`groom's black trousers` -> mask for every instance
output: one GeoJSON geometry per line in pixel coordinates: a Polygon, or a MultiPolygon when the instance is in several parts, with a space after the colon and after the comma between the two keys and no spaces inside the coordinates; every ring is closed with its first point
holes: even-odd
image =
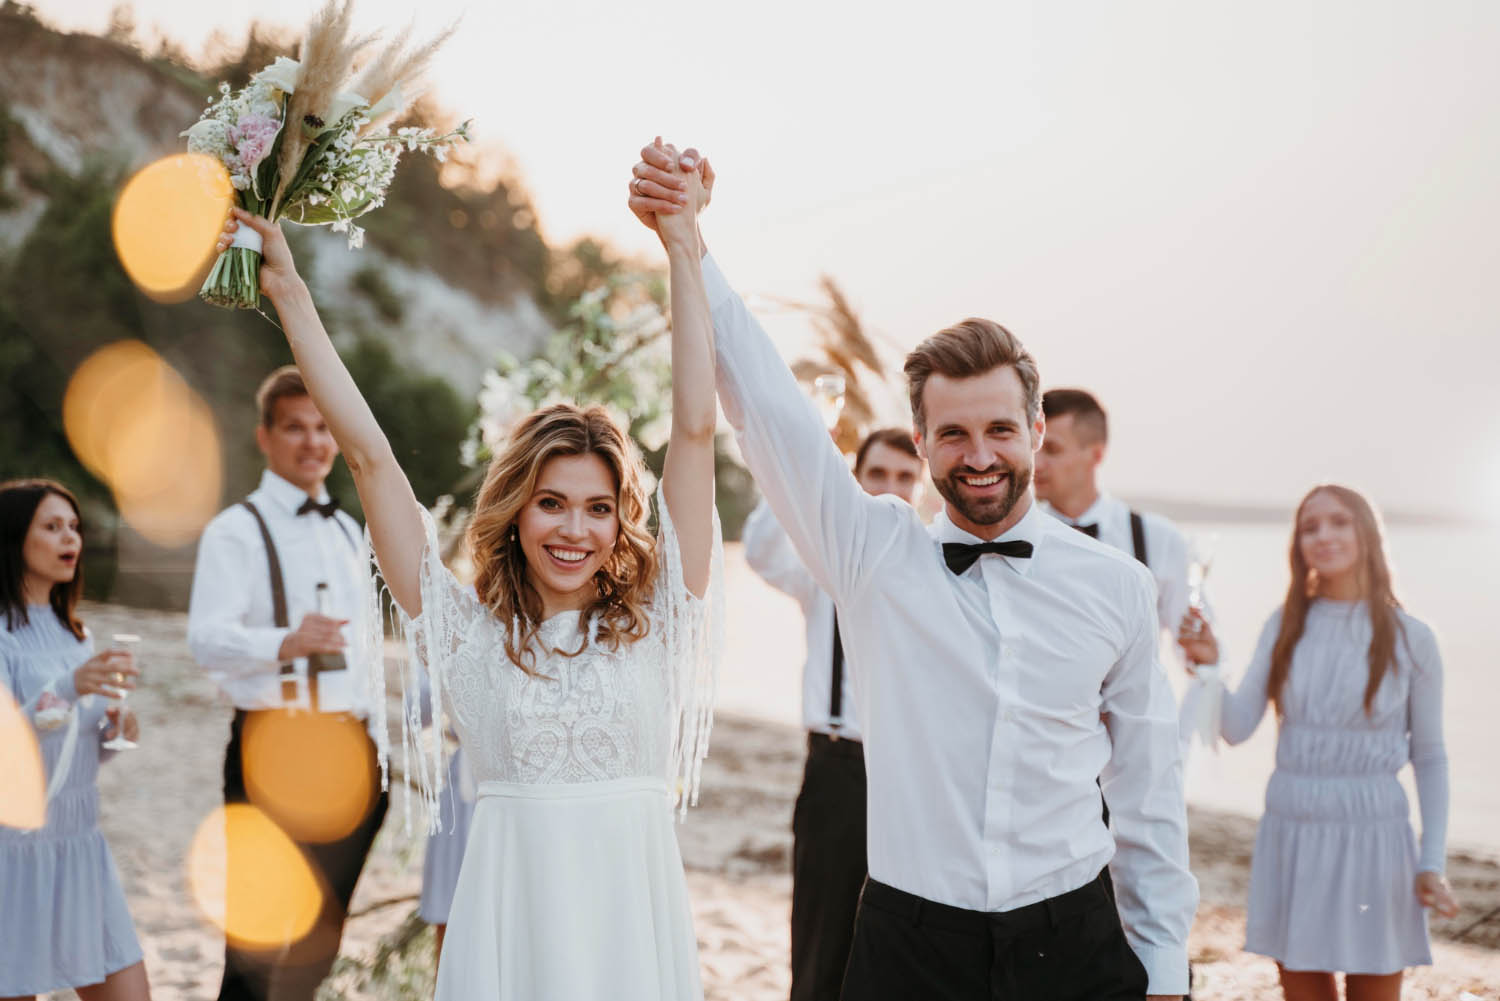
{"type": "Polygon", "coordinates": [[[862,742],[855,740],[834,740],[824,734],[810,733],[803,783],[793,812],[793,879],[791,925],[791,1001],[837,1001],[853,937],[856,908],[866,876],[866,779],[862,742]]]}
{"type": "Polygon", "coordinates": [[[843,989],[842,1001],[1142,1001],[1146,995],[1147,973],[1126,941],[1114,901],[1099,878],[1076,890],[1007,912],[985,913],[932,902],[870,879],[862,892],[853,947],[843,989]]]}
{"type": "MultiPolygon", "coordinates": [[[[356,883],[388,807],[388,796],[382,790],[373,801],[364,817],[346,837],[329,843],[296,843],[324,891],[322,909],[312,929],[302,938],[274,949],[249,951],[226,944],[224,973],[218,1001],[311,1001],[337,958],[345,918],[356,883]]],[[[250,802],[247,794],[242,756],[243,732],[247,719],[258,714],[236,709],[224,764],[224,797],[226,805],[250,802]]],[[[367,741],[368,767],[375,773],[378,767],[374,744],[367,741]]],[[[237,864],[232,844],[226,860],[231,868],[237,864]]],[[[373,774],[373,788],[379,790],[378,774],[373,774]]],[[[306,766],[317,769],[319,763],[311,760],[306,766]]]]}

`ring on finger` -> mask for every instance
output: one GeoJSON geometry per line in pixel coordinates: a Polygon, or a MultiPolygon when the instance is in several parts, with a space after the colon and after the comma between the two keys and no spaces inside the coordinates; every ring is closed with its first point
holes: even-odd
{"type": "Polygon", "coordinates": [[[124,676],[122,672],[115,672],[113,675],[113,681],[116,686],[121,686],[124,682],[124,676]]]}

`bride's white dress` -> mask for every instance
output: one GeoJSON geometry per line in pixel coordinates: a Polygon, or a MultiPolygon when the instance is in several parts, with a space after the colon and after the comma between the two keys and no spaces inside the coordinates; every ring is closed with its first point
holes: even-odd
{"type": "MultiPolygon", "coordinates": [[[[592,629],[580,631],[577,611],[556,615],[542,624],[534,678],[506,659],[502,623],[439,563],[432,538],[422,574],[423,615],[406,625],[413,650],[429,670],[474,773],[478,795],[438,971],[437,1000],[513,999],[517,1001],[699,1001],[702,997],[697,949],[674,824],[674,806],[691,798],[707,741],[722,626],[722,556],[716,522],[711,592],[701,601],[684,587],[678,542],[659,491],[658,577],[650,604],[648,636],[615,649],[593,642],[592,629]]],[[[417,769],[435,775],[434,762],[422,760],[417,769]]]]}

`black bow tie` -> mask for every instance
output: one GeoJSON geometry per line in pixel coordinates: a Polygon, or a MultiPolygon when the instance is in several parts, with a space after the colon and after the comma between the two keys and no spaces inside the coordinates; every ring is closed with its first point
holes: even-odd
{"type": "Polygon", "coordinates": [[[1004,541],[980,543],[944,543],[942,547],[945,560],[949,569],[956,574],[962,574],[975,564],[981,555],[989,553],[1018,558],[1030,558],[1033,554],[1033,546],[1031,542],[1023,540],[1004,541]]]}
{"type": "Polygon", "coordinates": [[[1073,524],[1072,527],[1096,540],[1099,538],[1099,527],[1098,523],[1086,524],[1073,524]]]}
{"type": "Polygon", "coordinates": [[[326,503],[320,504],[309,497],[299,508],[296,512],[298,516],[316,512],[320,514],[325,518],[332,518],[339,507],[339,499],[331,497],[326,503]]]}

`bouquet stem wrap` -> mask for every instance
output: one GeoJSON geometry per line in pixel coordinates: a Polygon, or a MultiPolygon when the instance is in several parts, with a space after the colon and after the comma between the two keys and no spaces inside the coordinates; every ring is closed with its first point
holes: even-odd
{"type": "Polygon", "coordinates": [[[232,244],[219,257],[199,292],[200,297],[211,304],[227,308],[258,309],[260,305],[259,276],[262,258],[262,239],[258,233],[243,224],[236,232],[232,244]]]}

